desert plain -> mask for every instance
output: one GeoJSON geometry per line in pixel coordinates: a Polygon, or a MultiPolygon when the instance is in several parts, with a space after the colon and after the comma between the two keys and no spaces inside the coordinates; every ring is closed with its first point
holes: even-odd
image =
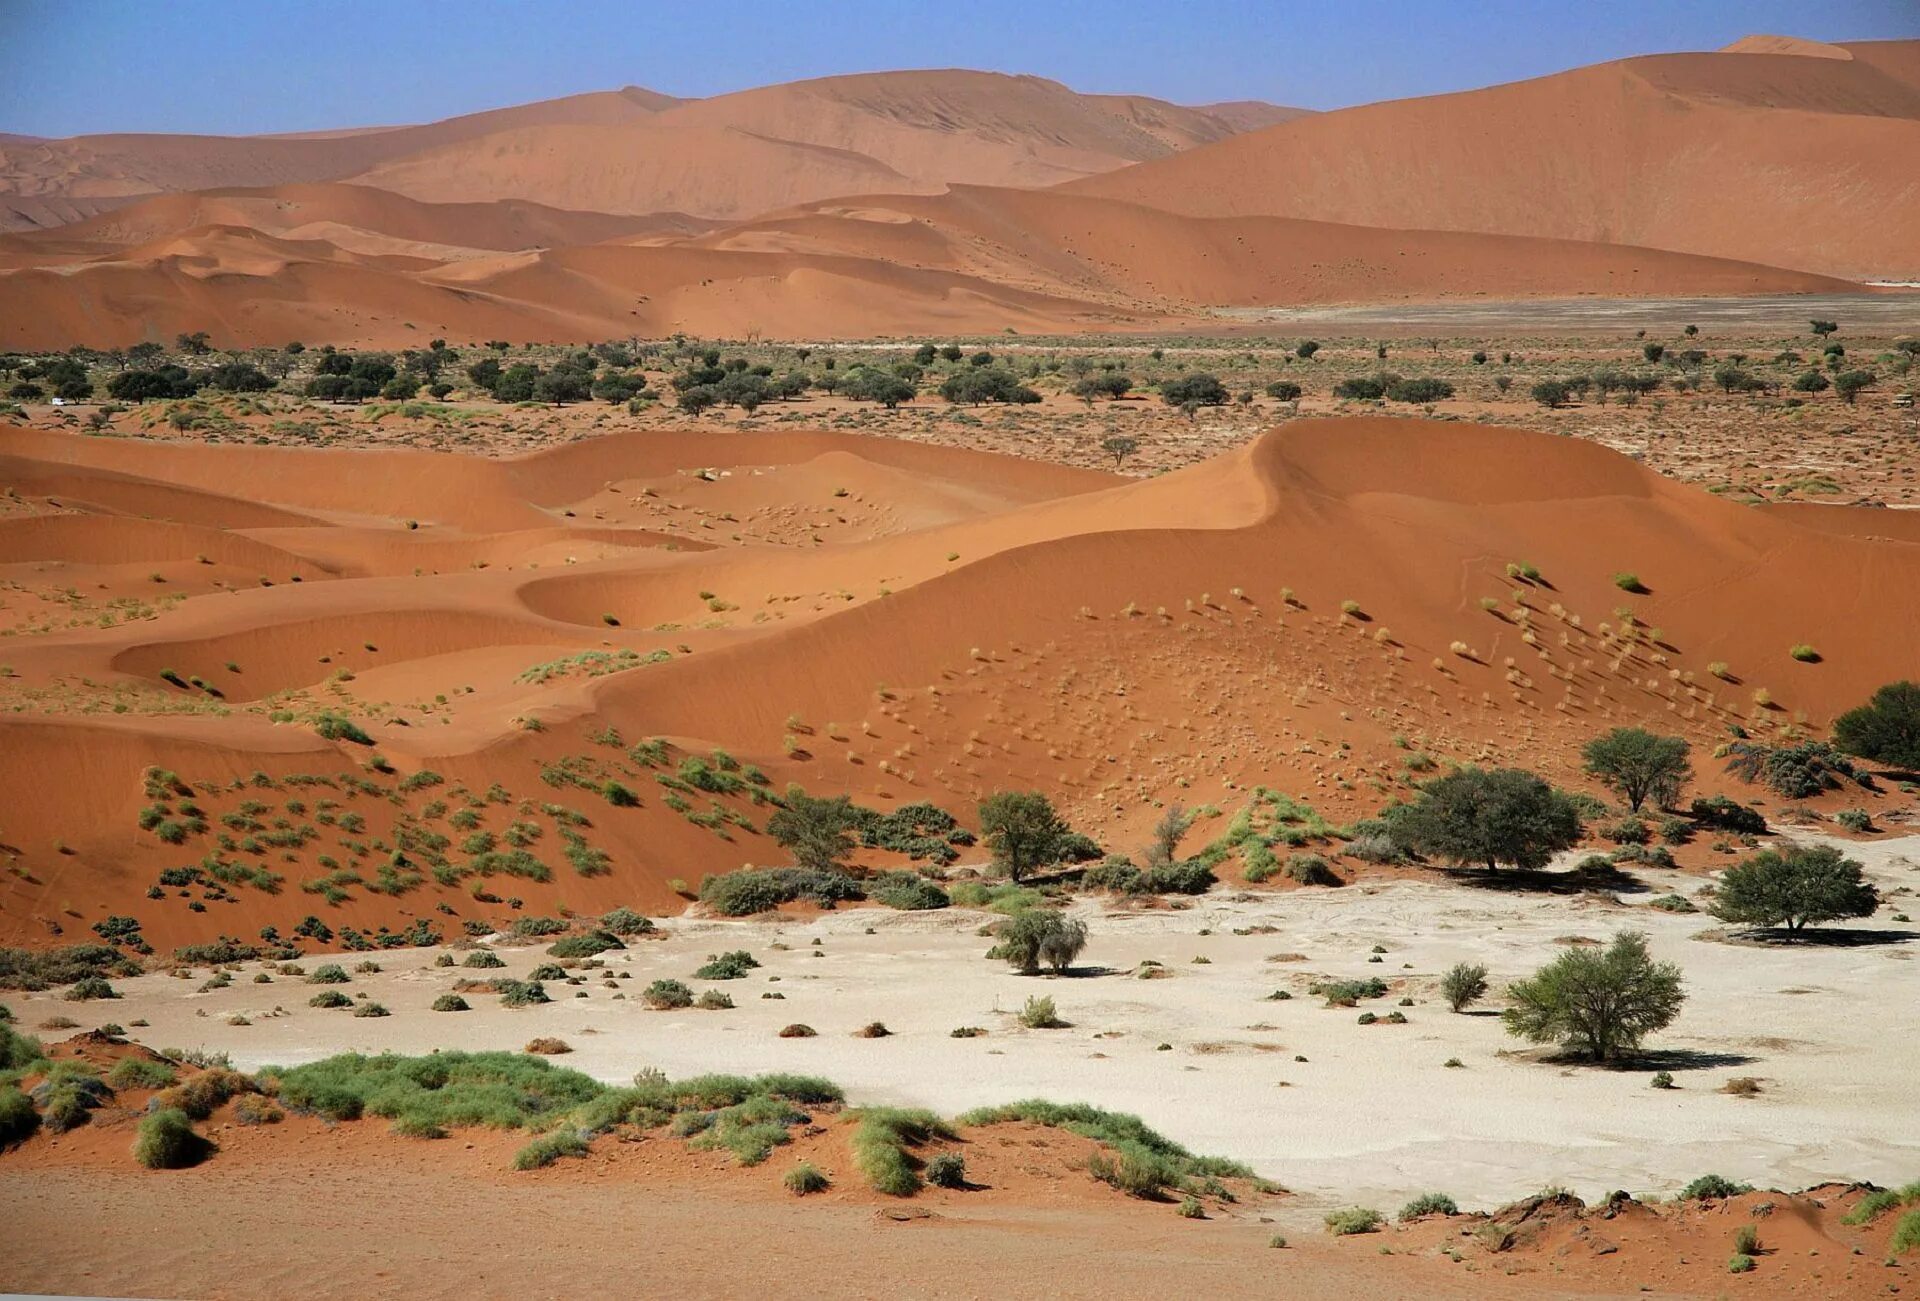
{"type": "Polygon", "coordinates": [[[1327,112],[1080,94],[1038,78],[959,72],[837,77],[689,101],[630,88],[406,128],[306,137],[0,138],[0,1180],[0,1289],[110,1295],[552,1295],[675,1284],[687,1294],[1877,1296],[1912,1288],[1920,1255],[1919,932],[1920,506],[1920,236],[1899,159],[1920,153],[1920,44],[1751,38],[1714,53],[1655,55],[1472,92],[1327,112]],[[1568,118],[1605,124],[1558,186],[1516,179],[1511,156],[1564,158],[1568,118]]]}

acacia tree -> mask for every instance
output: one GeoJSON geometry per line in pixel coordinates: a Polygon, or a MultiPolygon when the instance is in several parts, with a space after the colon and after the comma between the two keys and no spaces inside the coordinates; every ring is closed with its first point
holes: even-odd
{"type": "Polygon", "coordinates": [[[1124,461],[1138,450],[1138,441],[1130,436],[1116,435],[1106,438],[1101,445],[1103,450],[1114,458],[1116,470],[1120,469],[1124,461]]]}
{"type": "Polygon", "coordinates": [[[1632,811],[1638,813],[1646,801],[1653,800],[1657,809],[1672,806],[1693,774],[1688,760],[1689,746],[1681,737],[1657,735],[1643,729],[1622,727],[1589,741],[1584,750],[1585,770],[1626,799],[1632,811]]]}
{"type": "Polygon", "coordinates": [[[1652,961],[1644,934],[1623,931],[1605,950],[1573,949],[1509,989],[1510,1006],[1501,1014],[1508,1033],[1536,1043],[1557,1043],[1596,1062],[1609,1061],[1637,1048],[1646,1035],[1666,1027],[1675,1019],[1685,998],[1681,971],[1676,964],[1652,961]]]}
{"type": "Polygon", "coordinates": [[[856,846],[851,832],[858,825],[859,814],[848,797],[818,798],[807,795],[796,787],[788,791],[785,805],[770,817],[767,830],[775,841],[791,853],[797,866],[815,870],[839,870],[856,846]]]}
{"type": "Polygon", "coordinates": [[[1837,747],[1850,754],[1907,771],[1920,771],[1920,683],[1904,680],[1880,686],[1867,703],[1841,715],[1834,723],[1833,734],[1837,747]]]}
{"type": "Polygon", "coordinates": [[[1807,925],[1839,919],[1870,916],[1880,905],[1877,890],[1862,878],[1862,866],[1831,846],[1792,846],[1783,851],[1765,850],[1722,874],[1711,911],[1719,919],[1741,925],[1785,928],[1791,934],[1807,925]]]}
{"type": "Polygon", "coordinates": [[[1027,908],[1017,913],[1003,925],[995,953],[1006,960],[1023,974],[1036,975],[1043,962],[1057,974],[1064,974],[1087,943],[1088,931],[1084,922],[1049,909],[1027,908]]]}
{"type": "Polygon", "coordinates": [[[1070,831],[1044,794],[1036,791],[999,791],[979,803],[980,828],[997,865],[1017,884],[1034,869],[1057,861],[1070,831]]]}
{"type": "Polygon", "coordinates": [[[1578,809],[1570,798],[1533,773],[1515,769],[1483,770],[1469,766],[1427,784],[1414,802],[1391,809],[1384,816],[1391,836],[1400,844],[1423,855],[1440,858],[1462,865],[1482,865],[1492,871],[1504,863],[1531,871],[1544,867],[1554,854],[1577,845],[1583,829],[1578,809]]]}

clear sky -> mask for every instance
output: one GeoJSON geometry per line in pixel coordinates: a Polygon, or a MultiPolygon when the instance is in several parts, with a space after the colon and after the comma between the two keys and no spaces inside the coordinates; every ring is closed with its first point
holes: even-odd
{"type": "Polygon", "coordinates": [[[1083,91],[1144,93],[1187,103],[1253,98],[1320,109],[1487,85],[1633,54],[1716,47],[1756,30],[1832,40],[1920,37],[1920,0],[1148,0],[739,0],[614,3],[610,0],[326,0],[325,4],[279,0],[0,0],[0,131],[50,136],[109,131],[257,133],[424,121],[504,105],[632,84],[690,97],[815,76],[910,67],[963,67],[1045,75],[1083,91]]]}

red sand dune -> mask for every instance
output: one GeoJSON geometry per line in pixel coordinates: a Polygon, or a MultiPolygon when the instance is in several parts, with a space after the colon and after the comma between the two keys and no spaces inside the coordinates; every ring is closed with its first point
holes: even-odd
{"type": "MultiPolygon", "coordinates": [[[[5,430],[0,447],[17,464],[113,482],[180,520],[66,545],[78,526],[40,524],[0,533],[21,561],[131,561],[135,548],[170,556],[224,513],[218,485],[244,483],[253,509],[296,522],[238,523],[233,565],[271,545],[310,580],[193,596],[151,618],[16,639],[0,689],[26,706],[0,715],[6,782],[0,829],[19,870],[0,885],[0,937],[46,942],[62,912],[140,911],[157,943],[292,922],[319,902],[294,890],[327,840],[270,863],[290,881],[278,896],[243,887],[212,917],[140,903],[154,872],[205,851],[165,845],[136,825],[148,763],[204,783],[360,770],[368,748],[319,739],[302,719],[332,708],[356,717],[400,774],[430,768],[451,785],[585,808],[610,871],[578,877],[545,842],[553,883],[512,882],[531,905],[671,904],[667,881],[779,856],[756,829],[701,826],[673,811],[648,774],[589,736],[667,737],[678,754],[723,747],[769,776],[882,804],[927,799],[964,813],[987,790],[1011,784],[1049,789],[1092,834],[1127,844],[1167,797],[1235,804],[1260,781],[1304,795],[1336,818],[1371,813],[1403,759],[1396,735],[1450,758],[1520,762],[1576,782],[1579,743],[1617,722],[1651,723],[1711,746],[1734,720],[1763,735],[1797,717],[1816,727],[1902,672],[1920,617],[1883,599],[1920,583],[1920,542],[1883,536],[1883,510],[1755,511],[1668,481],[1595,444],[1506,429],[1383,419],[1296,422],[1217,460],[1144,482],[920,445],[821,434],[641,435],[585,441],[509,461],[408,452],[323,453],[263,447],[189,447],[5,430]],[[602,763],[641,792],[632,809],[539,775],[602,763]],[[780,524],[793,511],[847,511],[846,541],[815,544],[780,524]],[[1518,614],[1505,565],[1521,559],[1543,572],[1518,614]],[[733,542],[698,521],[723,516],[746,537],[791,536],[797,545],[733,542]],[[161,668],[202,678],[225,698],[159,680],[161,668]],[[426,501],[446,515],[409,531],[402,517],[426,501]],[[1612,579],[1634,571],[1652,591],[1628,597],[1612,579]],[[1822,660],[1798,664],[1788,648],[1809,640],[1822,660]],[[552,557],[574,543],[595,549],[574,565],[552,557]],[[721,545],[668,550],[669,535],[721,545]],[[585,653],[613,672],[561,663],[585,653]]],[[[398,924],[462,893],[428,885],[395,898],[356,889],[328,914],[357,925],[398,924]]],[[[427,795],[359,801],[371,836],[394,836],[427,795]]],[[[753,806],[714,798],[759,825],[753,806]]]]}
{"type": "Polygon", "coordinates": [[[1920,279],[1920,210],[1907,160],[1920,155],[1920,41],[1845,44],[1817,52],[1673,54],[1631,59],[1472,92],[1364,106],[1293,121],[1173,157],[1072,184],[1075,190],[1203,216],[1277,215],[1373,226],[1482,231],[1628,244],[1737,259],[1849,278],[1920,279]]]}
{"type": "Polygon", "coordinates": [[[267,137],[100,135],[60,140],[0,139],[0,230],[51,226],[148,193],[352,179],[427,200],[528,198],[547,205],[631,214],[680,211],[728,217],[892,182],[923,191],[951,180],[1007,184],[1050,184],[1214,140],[1301,112],[1268,105],[1228,105],[1220,116],[1142,97],[1080,95],[1045,79],[963,71],[912,71],[826,78],[685,102],[634,87],[484,112],[419,126],[267,137]]]}

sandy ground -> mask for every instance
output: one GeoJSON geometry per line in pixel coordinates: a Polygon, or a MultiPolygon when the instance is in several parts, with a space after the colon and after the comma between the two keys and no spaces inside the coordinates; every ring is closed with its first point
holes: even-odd
{"type": "MultiPolygon", "coordinates": [[[[545,950],[502,947],[506,972],[434,968],[432,951],[378,954],[383,969],[339,988],[386,1004],[390,1018],[362,1018],[307,1008],[313,987],[288,977],[198,994],[201,975],[125,980],[121,1001],[77,1005],[13,996],[23,1026],[68,1013],[83,1023],[151,1021],[131,1033],[151,1046],[222,1049],[242,1068],[295,1063],[347,1050],[516,1049],[536,1035],[559,1035],[576,1050],[565,1062],[611,1082],[649,1065],[669,1072],[801,1070],[836,1078],[855,1101],[926,1105],[946,1113],[1027,1096],[1082,1100],[1137,1114],[1196,1150],[1238,1157],[1316,1203],[1357,1201],[1391,1207],[1424,1190],[1445,1189],[1464,1206],[1486,1207],[1559,1182],[1593,1199],[1613,1189],[1666,1194],[1704,1171],[1789,1190],[1831,1179],[1903,1183],[1920,1171],[1920,1140],[1913,1135],[1911,1081],[1920,1058],[1920,977],[1910,959],[1917,931],[1890,920],[1898,899],[1869,925],[1876,941],[1768,947],[1698,939],[1714,921],[1640,906],[1670,889],[1691,894],[1701,878],[1654,872],[1628,904],[1414,881],[1268,897],[1215,893],[1182,910],[1116,912],[1082,903],[1093,934],[1081,975],[1025,979],[984,958],[987,915],[960,910],[910,915],[865,909],[773,922],[671,921],[665,937],[607,957],[618,986],[550,984],[552,1006],[510,1011],[477,994],[469,1014],[432,1014],[429,1003],[461,978],[527,974],[545,950]],[[1649,931],[1656,954],[1684,966],[1690,997],[1679,1022],[1650,1045],[1659,1058],[1616,1071],[1550,1063],[1507,1036],[1491,1012],[1453,1016],[1435,996],[1436,976],[1458,960],[1488,964],[1495,990],[1559,953],[1571,936],[1601,940],[1628,926],[1649,931]],[[1390,982],[1391,993],[1361,1006],[1383,1016],[1409,995],[1408,1024],[1359,1026],[1355,1009],[1328,1009],[1305,991],[1316,978],[1371,976],[1390,982]],[[637,994],[661,976],[727,990],[738,1006],[731,1011],[647,1011],[637,994]],[[698,982],[691,974],[709,952],[748,948],[764,966],[738,982],[698,982]],[[1013,1015],[1033,994],[1054,997],[1069,1029],[1024,1030],[1013,1015]],[[1758,1099],[1717,1091],[1735,1075],[1761,1079],[1758,1099]],[[1146,959],[1166,963],[1166,979],[1138,979],[1131,973],[1146,959]],[[796,1021],[817,1029],[813,1039],[779,1039],[777,1030],[796,1021]],[[873,1019],[894,1032],[882,1040],[850,1037],[873,1019]],[[1648,1088],[1654,1068],[1675,1073],[1676,1091],[1648,1088]],[[984,1037],[952,1039],[958,1026],[985,1027],[984,1037]]],[[[1920,884],[1920,837],[1849,844],[1885,890],[1920,884]]]]}

